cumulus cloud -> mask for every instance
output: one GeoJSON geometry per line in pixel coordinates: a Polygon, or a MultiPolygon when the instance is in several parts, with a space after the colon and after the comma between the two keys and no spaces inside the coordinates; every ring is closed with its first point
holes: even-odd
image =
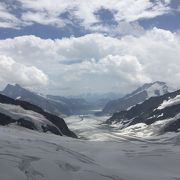
{"type": "Polygon", "coordinates": [[[10,57],[8,57],[4,55],[0,55],[0,80],[1,84],[12,83],[18,83],[24,85],[22,86],[30,87],[40,85],[46,85],[48,81],[48,79],[46,75],[40,70],[33,66],[26,66],[22,64],[18,63],[10,57]]]}
{"type": "Polygon", "coordinates": [[[33,36],[27,36],[17,37],[12,39],[0,40],[0,54],[3,54],[16,60],[16,63],[24,64],[26,66],[33,66],[43,71],[49,78],[49,87],[51,88],[51,92],[59,93],[58,89],[66,88],[67,89],[65,93],[82,92],[92,88],[95,91],[101,91],[105,92],[110,91],[118,91],[126,92],[146,82],[150,82],[158,80],[166,82],[175,87],[177,87],[179,83],[180,73],[179,74],[180,60],[180,35],[169,31],[155,28],[148,31],[139,36],[128,35],[121,38],[116,38],[105,36],[101,34],[91,34],[76,38],[75,37],[52,40],[46,40],[33,36]]]}
{"type": "MultiPolygon", "coordinates": [[[[1,27],[6,26],[17,27],[29,25],[35,23],[46,25],[50,25],[58,27],[63,27],[70,24],[74,24],[76,25],[78,24],[86,29],[95,31],[101,31],[102,29],[103,19],[99,18],[98,14],[103,8],[113,15],[112,21],[114,21],[122,26],[123,24],[122,22],[127,22],[123,25],[127,28],[127,26],[131,26],[131,22],[133,22],[143,18],[153,18],[171,12],[172,10],[169,5],[170,5],[171,1],[159,0],[160,1],[145,0],[147,1],[141,0],[104,0],[89,1],[79,0],[67,0],[69,1],[61,0],[24,0],[14,0],[12,1],[8,1],[0,4],[1,13],[0,14],[0,19],[4,20],[0,23],[1,27]],[[17,10],[19,15],[17,19],[16,14],[17,10]],[[11,21],[14,23],[8,24],[4,24],[9,22],[11,21]],[[68,17],[64,16],[68,12],[68,17]],[[8,8],[6,7],[8,3],[8,8]]],[[[105,29],[109,31],[108,24],[105,29]]],[[[131,28],[135,28],[132,24],[131,28]]]]}

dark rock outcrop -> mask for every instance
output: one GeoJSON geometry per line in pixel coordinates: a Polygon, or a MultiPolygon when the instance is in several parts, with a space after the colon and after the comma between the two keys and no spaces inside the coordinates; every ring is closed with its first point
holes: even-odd
{"type": "Polygon", "coordinates": [[[180,95],[180,90],[160,96],[156,97],[152,97],[149,99],[140,104],[135,105],[135,106],[128,110],[123,111],[116,113],[112,114],[114,115],[105,122],[108,124],[116,123],[120,123],[122,124],[122,128],[133,125],[139,123],[143,123],[148,124],[148,125],[160,120],[170,119],[174,119],[168,123],[164,128],[164,132],[170,131],[174,131],[176,132],[180,127],[180,120],[177,116],[180,112],[180,104],[173,104],[172,106],[168,106],[164,108],[160,109],[158,107],[165,101],[167,101],[174,98],[178,95],[180,95]]]}
{"type": "Polygon", "coordinates": [[[15,123],[17,121],[8,116],[4,114],[0,113],[0,125],[4,125],[3,126],[7,125],[11,123],[15,123]]]}
{"type": "MultiPolygon", "coordinates": [[[[24,109],[27,110],[33,111],[42,115],[50,122],[55,126],[51,126],[47,124],[46,124],[41,128],[45,131],[43,132],[49,131],[55,134],[62,135],[64,135],[72,137],[78,137],[72,131],[71,132],[63,119],[55,115],[49,113],[45,111],[41,108],[37,106],[27,102],[18,100],[15,100],[6,96],[0,94],[0,103],[13,105],[20,106],[24,109]]],[[[35,124],[27,119],[22,118],[18,119],[12,119],[14,118],[7,116],[9,115],[0,114],[0,124],[2,125],[6,125],[12,123],[17,122],[17,124],[30,129],[36,130],[38,129],[35,124]]]]}

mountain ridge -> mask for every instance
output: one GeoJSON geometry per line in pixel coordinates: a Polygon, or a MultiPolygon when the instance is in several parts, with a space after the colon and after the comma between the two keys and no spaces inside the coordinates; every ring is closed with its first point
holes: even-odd
{"type": "Polygon", "coordinates": [[[150,98],[141,103],[136,105],[131,108],[130,109],[119,112],[113,114],[111,118],[110,118],[105,122],[108,124],[117,123],[121,124],[121,128],[123,128],[140,123],[144,123],[148,125],[158,121],[169,120],[170,120],[169,124],[164,127],[164,131],[177,131],[180,127],[180,98],[176,98],[180,95],[180,90],[178,90],[173,92],[164,94],[165,95],[150,98]],[[167,105],[162,107],[163,102],[167,105]],[[177,103],[172,103],[175,102],[177,103]]]}
{"type": "Polygon", "coordinates": [[[62,116],[63,115],[72,115],[72,112],[66,103],[62,102],[57,102],[49,98],[47,98],[44,96],[38,94],[29,90],[24,88],[17,84],[14,85],[8,84],[1,93],[5,95],[14,99],[17,99],[29,102],[35,105],[39,106],[43,109],[50,112],[51,113],[62,116]]]}
{"type": "Polygon", "coordinates": [[[168,93],[168,87],[165,82],[156,81],[156,82],[151,83],[147,83],[133,91],[132,93],[128,94],[121,98],[116,100],[109,101],[105,106],[100,114],[96,114],[98,115],[113,114],[113,113],[122,111],[127,109],[130,108],[130,107],[142,102],[151,97],[156,96],[162,95],[168,93]]]}
{"type": "Polygon", "coordinates": [[[64,135],[72,137],[77,137],[72,131],[71,132],[63,119],[55,115],[49,113],[45,111],[41,108],[37,106],[25,101],[15,100],[11,98],[4,95],[0,94],[0,124],[3,125],[8,125],[12,123],[16,123],[16,124],[27,128],[30,129],[38,130],[39,123],[41,125],[43,125],[39,128],[44,132],[45,132],[49,131],[55,134],[60,135],[64,135]],[[40,117],[42,121],[42,123],[41,124],[40,117]]]}

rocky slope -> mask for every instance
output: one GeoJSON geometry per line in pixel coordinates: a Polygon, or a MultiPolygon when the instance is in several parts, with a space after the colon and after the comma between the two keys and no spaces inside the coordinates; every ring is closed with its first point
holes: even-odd
{"type": "Polygon", "coordinates": [[[113,114],[113,113],[122,111],[127,109],[130,108],[130,107],[142,102],[149,98],[155,96],[159,96],[168,93],[168,86],[163,82],[161,82],[157,81],[157,82],[146,84],[145,84],[141,87],[136,89],[136,90],[129,94],[117,100],[113,100],[107,103],[103,110],[102,111],[99,115],[103,114],[113,114]]]}
{"type": "Polygon", "coordinates": [[[116,113],[114,113],[112,117],[107,120],[106,123],[110,124],[115,123],[119,123],[121,128],[123,128],[140,123],[144,123],[148,125],[158,121],[167,121],[167,122],[163,129],[161,129],[162,133],[164,132],[175,131],[175,132],[179,130],[180,126],[180,90],[174,92],[168,93],[164,95],[156,97],[152,97],[148,99],[142,103],[136,105],[128,110],[123,111],[116,113]]]}
{"type": "Polygon", "coordinates": [[[50,100],[52,100],[58,103],[62,104],[66,104],[66,105],[69,109],[72,114],[74,115],[83,114],[85,113],[91,109],[92,109],[93,105],[85,100],[86,99],[80,98],[68,98],[60,96],[49,95],[45,96],[50,100]]]}
{"type": "Polygon", "coordinates": [[[49,112],[58,115],[71,115],[72,113],[67,104],[63,102],[57,102],[47,98],[46,97],[26,89],[17,84],[13,85],[8,84],[2,92],[2,94],[3,94],[14,99],[18,99],[21,100],[26,101],[35,105],[36,105],[49,112]]]}
{"type": "Polygon", "coordinates": [[[8,125],[12,124],[25,127],[26,128],[42,132],[50,132],[57,135],[64,135],[72,137],[76,137],[76,135],[71,131],[70,131],[65,122],[61,117],[56,116],[44,111],[44,110],[37,106],[27,102],[18,100],[15,100],[6,96],[0,94],[0,125],[8,125]]]}

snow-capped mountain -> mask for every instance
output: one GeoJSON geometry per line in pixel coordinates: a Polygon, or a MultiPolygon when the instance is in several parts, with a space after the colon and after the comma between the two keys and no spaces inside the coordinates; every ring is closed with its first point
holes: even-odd
{"type": "Polygon", "coordinates": [[[12,124],[34,130],[42,132],[50,132],[57,135],[64,135],[72,137],[76,137],[76,135],[71,131],[70,131],[65,122],[62,118],[59,117],[46,112],[39,107],[37,106],[24,101],[15,100],[8,97],[0,94],[0,125],[12,125],[12,124]]]}
{"type": "Polygon", "coordinates": [[[123,128],[140,123],[144,123],[148,125],[152,124],[156,122],[165,122],[167,123],[163,123],[163,127],[159,128],[160,132],[160,133],[172,131],[178,131],[180,127],[180,90],[177,91],[169,93],[167,93],[164,95],[156,97],[152,97],[139,104],[138,104],[127,110],[122,111],[117,113],[114,113],[112,117],[107,120],[106,123],[110,124],[115,123],[119,123],[120,127],[123,128]]]}
{"type": "Polygon", "coordinates": [[[155,81],[157,82],[145,84],[141,87],[137,88],[136,90],[129,94],[117,100],[113,100],[108,102],[102,111],[101,115],[102,114],[113,114],[113,113],[128,109],[128,108],[142,102],[151,97],[158,96],[168,93],[168,86],[163,82],[155,81]]]}

